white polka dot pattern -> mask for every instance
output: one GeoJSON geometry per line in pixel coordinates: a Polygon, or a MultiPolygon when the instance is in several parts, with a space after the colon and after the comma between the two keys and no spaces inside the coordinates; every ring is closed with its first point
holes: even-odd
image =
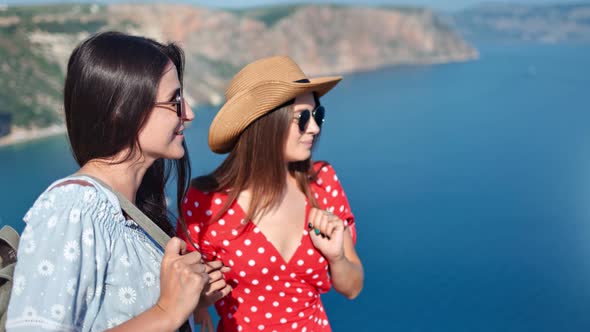
{"type": "MultiPolygon", "coordinates": [[[[227,193],[223,192],[207,194],[191,188],[188,193],[183,214],[192,238],[200,247],[203,254],[209,260],[219,259],[232,268],[225,276],[229,283],[234,288],[230,295],[215,304],[225,330],[246,331],[331,331],[319,294],[327,292],[331,288],[326,259],[313,246],[304,223],[302,221],[302,242],[288,262],[284,260],[264,235],[259,228],[244,219],[245,213],[235,201],[217,221],[211,219],[219,214],[226,203],[227,193]]],[[[332,211],[344,221],[356,242],[354,218],[338,178],[331,167],[327,165],[322,167],[317,179],[310,183],[311,190],[321,208],[332,211]]],[[[311,205],[306,203],[307,214],[311,205]]],[[[316,162],[315,169],[321,167],[316,162]]],[[[184,238],[184,234],[179,233],[180,238],[184,238]]]]}

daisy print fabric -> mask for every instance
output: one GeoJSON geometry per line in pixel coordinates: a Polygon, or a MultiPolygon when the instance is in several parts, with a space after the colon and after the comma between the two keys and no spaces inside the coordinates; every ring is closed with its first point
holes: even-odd
{"type": "Polygon", "coordinates": [[[81,182],[57,184],[74,178],[63,179],[51,185],[37,200],[25,217],[26,227],[22,233],[6,327],[8,331],[101,331],[118,325],[148,309],[155,303],[159,295],[159,271],[162,254],[161,248],[154,244],[137,224],[123,216],[116,198],[111,192],[86,177],[76,177],[81,182]]]}

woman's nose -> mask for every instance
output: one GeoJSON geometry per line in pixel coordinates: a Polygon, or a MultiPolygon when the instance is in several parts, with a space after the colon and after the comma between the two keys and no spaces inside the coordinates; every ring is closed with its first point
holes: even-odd
{"type": "Polygon", "coordinates": [[[314,116],[311,116],[308,124],[306,129],[306,133],[314,135],[317,135],[320,131],[320,127],[315,120],[314,116]]]}
{"type": "Polygon", "coordinates": [[[185,100],[183,100],[184,104],[183,121],[189,122],[193,120],[195,116],[193,111],[189,103],[185,100]]]}

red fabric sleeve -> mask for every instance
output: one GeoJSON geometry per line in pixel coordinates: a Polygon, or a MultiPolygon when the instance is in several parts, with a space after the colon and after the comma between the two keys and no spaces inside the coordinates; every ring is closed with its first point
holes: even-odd
{"type": "MultiPolygon", "coordinates": [[[[196,189],[191,187],[187,193],[187,195],[183,203],[181,212],[187,227],[189,237],[196,246],[196,250],[199,250],[205,260],[210,261],[215,260],[217,252],[215,247],[209,238],[208,234],[208,230],[213,213],[210,208],[211,206],[212,194],[204,193],[196,189]]],[[[195,251],[195,248],[188,239],[179,221],[176,228],[177,236],[187,242],[187,251],[195,251]]]]}
{"type": "Polygon", "coordinates": [[[323,162],[316,162],[314,165],[314,169],[319,172],[318,176],[315,182],[315,186],[319,187],[317,199],[320,206],[321,207],[331,212],[340,218],[350,230],[353,241],[356,245],[357,232],[356,231],[355,219],[350,206],[348,200],[341,183],[335,171],[331,165],[323,162]]]}

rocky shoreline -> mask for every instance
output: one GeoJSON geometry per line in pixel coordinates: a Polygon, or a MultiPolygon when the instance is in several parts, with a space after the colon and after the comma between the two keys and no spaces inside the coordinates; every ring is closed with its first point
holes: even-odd
{"type": "Polygon", "coordinates": [[[0,148],[2,147],[20,144],[42,139],[66,133],[66,129],[64,125],[53,125],[45,128],[31,128],[31,129],[16,127],[12,127],[11,133],[7,135],[0,138],[0,148]]]}
{"type": "Polygon", "coordinates": [[[461,37],[444,19],[428,8],[414,7],[387,8],[305,4],[289,6],[274,6],[236,10],[221,10],[188,5],[150,4],[115,4],[103,5],[77,4],[71,6],[57,5],[22,7],[9,7],[0,12],[0,56],[0,88],[1,112],[12,114],[12,134],[0,138],[0,146],[15,144],[64,132],[61,99],[67,60],[71,51],[81,40],[98,31],[113,30],[151,37],[161,41],[174,41],[184,48],[186,57],[185,84],[185,95],[193,107],[221,104],[224,90],[232,76],[244,65],[262,57],[280,54],[291,56],[309,76],[368,72],[397,66],[428,65],[469,61],[479,58],[479,52],[461,37]],[[162,23],[161,17],[176,17],[173,21],[162,23]],[[48,128],[40,128],[50,123],[58,124],[48,128]]]}
{"type": "MultiPolygon", "coordinates": [[[[52,125],[52,126],[44,128],[35,127],[30,129],[13,126],[11,129],[11,133],[0,138],[0,148],[8,146],[21,144],[36,140],[44,139],[50,137],[66,133],[66,129],[65,125],[52,125]]],[[[422,62],[413,63],[413,65],[441,65],[453,63],[458,63],[477,60],[479,56],[478,52],[473,54],[467,54],[461,59],[455,56],[449,57],[442,56],[438,58],[432,58],[422,62]]],[[[210,101],[209,105],[219,106],[224,101],[214,99],[220,99],[222,95],[221,93],[211,94],[209,99],[210,101]]],[[[349,71],[341,74],[351,74],[361,72],[368,72],[378,70],[383,68],[370,68],[372,69],[361,70],[363,69],[349,71]]],[[[204,105],[187,96],[187,99],[190,99],[192,107],[200,107],[204,105]]]]}

